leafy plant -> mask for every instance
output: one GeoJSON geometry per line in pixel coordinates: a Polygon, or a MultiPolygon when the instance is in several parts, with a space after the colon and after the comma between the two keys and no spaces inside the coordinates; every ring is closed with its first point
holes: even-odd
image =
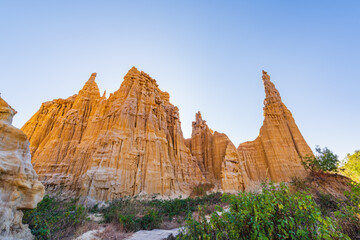
{"type": "Polygon", "coordinates": [[[87,212],[85,207],[76,205],[76,199],[68,202],[61,202],[54,198],[50,198],[47,194],[43,199],[37,206],[37,208],[30,210],[25,210],[24,212],[23,223],[28,224],[31,231],[34,236],[38,239],[61,239],[68,236],[73,234],[75,231],[77,226],[81,225],[86,219],[87,212]]]}
{"type": "Polygon", "coordinates": [[[323,172],[328,171],[337,172],[337,168],[340,161],[339,162],[338,156],[326,147],[322,149],[318,146],[314,149],[317,153],[317,155],[313,156],[304,157],[301,162],[305,169],[312,171],[310,172],[325,171],[323,172]]]}
{"type": "Polygon", "coordinates": [[[351,191],[347,191],[344,193],[348,200],[340,204],[339,205],[340,210],[333,212],[336,218],[344,233],[348,234],[352,239],[358,239],[360,236],[360,184],[354,182],[350,184],[351,188],[351,191]]]}
{"type": "Polygon", "coordinates": [[[162,217],[153,209],[148,209],[144,216],[140,216],[132,214],[125,215],[119,214],[119,222],[125,231],[137,231],[143,229],[148,230],[146,229],[151,229],[158,228],[160,225],[162,221],[162,217]]]}
{"type": "Polygon", "coordinates": [[[331,216],[332,215],[330,214],[339,209],[339,201],[342,201],[339,199],[337,199],[333,196],[329,194],[325,194],[320,192],[317,195],[317,201],[316,201],[323,215],[327,216],[331,216]]]}
{"type": "Polygon", "coordinates": [[[207,221],[204,213],[200,214],[200,220],[198,221],[191,217],[187,218],[185,229],[178,239],[243,239],[350,239],[346,235],[341,233],[338,229],[336,222],[327,217],[322,216],[321,212],[310,194],[303,192],[299,192],[291,193],[286,185],[283,183],[278,187],[271,183],[267,185],[263,185],[262,193],[239,193],[239,195],[228,195],[222,199],[230,204],[230,211],[225,211],[219,207],[211,216],[210,221],[207,221]]]}
{"type": "Polygon", "coordinates": [[[166,200],[160,200],[156,199],[148,201],[139,200],[135,198],[122,198],[115,200],[105,209],[101,210],[104,215],[105,222],[108,223],[112,222],[118,224],[126,231],[135,231],[143,229],[151,229],[159,227],[164,220],[165,219],[170,221],[175,217],[185,218],[187,213],[195,212],[199,205],[209,205],[221,202],[221,193],[213,193],[211,194],[202,197],[192,198],[178,198],[166,200]]]}

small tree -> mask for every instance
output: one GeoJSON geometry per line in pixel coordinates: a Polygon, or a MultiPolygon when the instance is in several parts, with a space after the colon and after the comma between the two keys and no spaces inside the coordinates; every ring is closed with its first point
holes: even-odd
{"type": "Polygon", "coordinates": [[[354,154],[350,155],[351,154],[347,154],[347,156],[345,160],[346,162],[342,168],[344,174],[349,177],[356,181],[360,182],[360,150],[356,150],[354,154]]]}
{"type": "Polygon", "coordinates": [[[338,156],[326,147],[322,149],[318,146],[315,149],[315,150],[317,154],[315,156],[305,157],[302,161],[302,165],[303,165],[305,169],[312,171],[310,172],[323,171],[329,171],[338,172],[337,167],[340,161],[339,162],[338,156]]]}

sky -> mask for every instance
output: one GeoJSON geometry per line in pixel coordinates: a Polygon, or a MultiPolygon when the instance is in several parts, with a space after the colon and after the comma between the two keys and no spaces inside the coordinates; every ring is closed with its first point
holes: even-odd
{"type": "Polygon", "coordinates": [[[253,140],[257,137],[263,120],[263,101],[265,96],[261,78],[261,70],[267,71],[282,97],[283,101],[292,113],[301,132],[312,149],[317,145],[327,147],[342,158],[360,148],[360,13],[360,1],[287,1],[283,0],[245,1],[155,1],[92,1],[88,0],[36,1],[0,0],[0,95],[19,113],[14,117],[13,125],[20,128],[39,108],[43,102],[58,98],[66,98],[78,92],[93,72],[97,72],[97,82],[101,91],[113,92],[119,88],[125,74],[133,65],[156,79],[161,90],[170,92],[170,102],[179,107],[184,137],[191,137],[191,125],[197,111],[201,111],[203,118],[213,130],[226,133],[236,146],[243,142],[253,140]]]}

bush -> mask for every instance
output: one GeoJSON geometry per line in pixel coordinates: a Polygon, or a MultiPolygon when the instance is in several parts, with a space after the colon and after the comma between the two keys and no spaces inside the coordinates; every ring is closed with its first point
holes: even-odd
{"type": "Polygon", "coordinates": [[[339,199],[337,199],[333,196],[329,194],[321,193],[323,192],[319,192],[314,196],[317,197],[316,202],[320,208],[321,211],[323,215],[327,216],[331,216],[333,212],[339,209],[339,201],[342,201],[339,199]]]}
{"type": "Polygon", "coordinates": [[[221,202],[221,193],[213,193],[200,197],[183,199],[179,198],[166,200],[153,200],[147,203],[150,206],[156,207],[160,214],[167,217],[170,221],[174,216],[180,216],[185,217],[189,212],[193,212],[197,210],[198,206],[203,205],[209,205],[216,204],[221,202]]]}
{"type": "Polygon", "coordinates": [[[212,190],[214,188],[214,184],[210,183],[202,183],[204,184],[199,184],[197,185],[193,188],[191,196],[202,196],[206,194],[206,192],[212,190]]]}
{"type": "Polygon", "coordinates": [[[195,220],[191,216],[187,219],[185,228],[181,235],[178,236],[178,239],[243,239],[349,239],[348,237],[337,230],[338,227],[335,222],[328,217],[323,217],[320,210],[311,196],[305,192],[290,193],[288,187],[282,182],[278,188],[272,183],[263,186],[262,194],[252,193],[239,193],[239,195],[231,195],[227,196],[222,199],[230,204],[230,210],[226,212],[218,206],[217,211],[212,214],[209,223],[202,212],[200,221],[195,220]]]}
{"type": "Polygon", "coordinates": [[[136,231],[144,229],[148,230],[156,228],[160,226],[164,219],[171,221],[175,216],[185,219],[186,215],[197,210],[198,206],[203,205],[209,205],[221,202],[221,193],[213,193],[202,197],[181,199],[180,198],[165,200],[158,200],[144,201],[133,198],[122,198],[112,201],[108,207],[102,210],[101,210],[104,215],[105,222],[108,223],[112,222],[120,225],[123,230],[128,231],[136,231]]]}
{"type": "Polygon", "coordinates": [[[320,147],[316,147],[315,149],[317,153],[317,155],[303,158],[301,162],[305,169],[312,171],[310,172],[325,171],[330,171],[337,172],[337,168],[340,161],[339,160],[337,155],[327,148],[321,149],[320,147]]]}
{"type": "Polygon", "coordinates": [[[347,201],[341,203],[339,207],[340,209],[334,213],[338,222],[342,229],[344,233],[348,234],[352,239],[359,239],[360,235],[360,184],[356,183],[351,183],[351,191],[346,191],[345,196],[347,197],[347,201]]]}
{"type": "Polygon", "coordinates": [[[24,212],[23,223],[28,224],[31,231],[34,236],[38,239],[61,239],[74,234],[76,230],[77,226],[81,225],[86,219],[87,214],[86,209],[82,206],[76,206],[76,199],[68,202],[62,202],[50,197],[47,194],[43,199],[37,206],[37,208],[30,210],[26,210],[22,212],[24,212]]]}
{"type": "Polygon", "coordinates": [[[162,221],[162,217],[154,210],[152,209],[148,209],[144,216],[139,216],[132,214],[127,215],[123,215],[119,214],[119,220],[118,220],[122,227],[125,231],[137,231],[143,229],[147,230],[150,229],[158,228],[160,225],[162,221]]]}

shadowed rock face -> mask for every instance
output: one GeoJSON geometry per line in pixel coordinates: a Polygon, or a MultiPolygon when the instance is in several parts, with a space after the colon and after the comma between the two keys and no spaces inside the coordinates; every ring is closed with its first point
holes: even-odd
{"type": "MultiPolygon", "coordinates": [[[[111,200],[122,196],[144,194],[159,194],[165,196],[189,195],[193,187],[201,183],[212,183],[217,190],[232,191],[246,190],[252,181],[262,180],[267,176],[276,181],[287,180],[294,174],[304,174],[299,159],[299,154],[312,153],[297,128],[291,114],[282,102],[279,94],[268,78],[264,80],[266,94],[264,126],[261,128],[259,140],[239,146],[238,151],[225,134],[211,131],[199,112],[196,116],[191,139],[184,140],[181,129],[178,108],[169,103],[169,94],[160,90],[155,80],[145,73],[132,68],[126,75],[119,89],[108,97],[101,96],[93,74],[79,93],[66,99],[59,99],[44,103],[39,110],[22,128],[30,140],[33,165],[41,180],[49,191],[61,191],[68,196],[83,196],[99,200],[111,200]]],[[[264,73],[264,78],[269,77],[264,73]]]]}
{"type": "Polygon", "coordinates": [[[26,135],[20,130],[11,125],[12,119],[16,112],[0,96],[0,239],[34,239],[30,231],[27,226],[22,224],[22,218],[23,214],[19,209],[28,209],[35,208],[38,202],[43,198],[44,192],[44,186],[37,180],[37,176],[31,164],[31,158],[29,150],[29,142],[26,135]]]}

